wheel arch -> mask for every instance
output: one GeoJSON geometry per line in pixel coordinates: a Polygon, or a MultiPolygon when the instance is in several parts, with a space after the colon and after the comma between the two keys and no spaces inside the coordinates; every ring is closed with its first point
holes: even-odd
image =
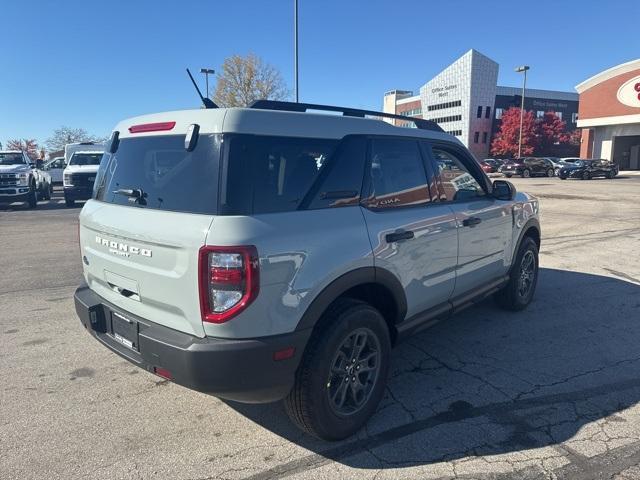
{"type": "Polygon", "coordinates": [[[395,325],[405,318],[407,310],[407,303],[404,290],[398,278],[388,270],[377,267],[362,267],[346,273],[334,280],[321,291],[314,299],[298,324],[296,330],[302,330],[316,327],[325,311],[338,299],[347,297],[363,301],[372,305],[380,311],[389,327],[391,337],[393,343],[397,334],[395,325]]]}

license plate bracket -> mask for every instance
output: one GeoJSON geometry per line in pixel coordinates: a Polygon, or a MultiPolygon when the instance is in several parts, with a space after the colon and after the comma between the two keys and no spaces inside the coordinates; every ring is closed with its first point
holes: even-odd
{"type": "Polygon", "coordinates": [[[139,351],[139,344],[138,342],[139,334],[138,322],[128,317],[113,311],[111,311],[111,335],[117,342],[130,349],[135,351],[139,351]]]}

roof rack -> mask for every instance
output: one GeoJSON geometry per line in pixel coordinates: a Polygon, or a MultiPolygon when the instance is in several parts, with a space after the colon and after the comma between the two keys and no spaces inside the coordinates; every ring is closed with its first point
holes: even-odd
{"type": "Polygon", "coordinates": [[[345,116],[359,117],[364,118],[365,116],[382,117],[413,122],[418,129],[440,132],[445,132],[438,124],[432,121],[400,115],[381,112],[343,107],[315,104],[280,101],[268,100],[257,100],[248,108],[302,112],[309,110],[314,110],[340,112],[345,116]]]}

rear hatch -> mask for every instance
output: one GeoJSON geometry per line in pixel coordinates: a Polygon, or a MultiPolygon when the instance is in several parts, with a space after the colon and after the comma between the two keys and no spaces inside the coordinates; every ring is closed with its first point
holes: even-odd
{"type": "Polygon", "coordinates": [[[200,310],[198,284],[198,251],[204,244],[217,207],[219,136],[200,134],[195,150],[185,150],[184,134],[130,136],[120,139],[116,153],[104,155],[97,175],[93,199],[87,202],[81,213],[79,232],[85,280],[91,289],[121,310],[176,330],[202,337],[204,333],[200,310]]]}

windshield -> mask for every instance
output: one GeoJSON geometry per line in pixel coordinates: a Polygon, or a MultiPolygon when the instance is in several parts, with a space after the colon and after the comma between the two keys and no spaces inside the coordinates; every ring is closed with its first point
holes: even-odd
{"type": "Polygon", "coordinates": [[[580,167],[588,166],[590,163],[590,162],[582,160],[577,160],[573,162],[573,165],[580,167]]]}
{"type": "Polygon", "coordinates": [[[24,163],[23,156],[21,153],[0,153],[0,165],[11,165],[22,164],[24,163]]]}
{"type": "Polygon", "coordinates": [[[104,202],[134,207],[203,214],[213,214],[217,213],[218,163],[221,137],[214,135],[200,135],[194,150],[189,153],[184,147],[184,135],[168,135],[121,139],[117,151],[113,154],[105,154],[100,164],[94,188],[94,198],[104,202]],[[132,190],[140,194],[139,199],[126,194],[132,190]]]}
{"type": "Polygon", "coordinates": [[[84,166],[89,165],[99,165],[103,154],[102,152],[98,152],[94,153],[75,153],[71,158],[69,164],[72,165],[84,166]]]}

